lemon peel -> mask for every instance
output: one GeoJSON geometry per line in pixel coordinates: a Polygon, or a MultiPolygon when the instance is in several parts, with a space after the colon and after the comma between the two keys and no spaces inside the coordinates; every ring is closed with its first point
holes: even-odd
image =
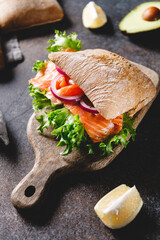
{"type": "Polygon", "coordinates": [[[102,27],[106,22],[107,24],[107,19],[106,15],[101,7],[96,4],[94,3],[96,2],[90,1],[85,7],[83,10],[82,15],[82,20],[84,27],[94,29],[102,27]]]}
{"type": "Polygon", "coordinates": [[[118,187],[114,189],[103,197],[103,198],[98,201],[94,208],[95,211],[98,216],[107,227],[114,229],[120,228],[125,226],[128,224],[136,217],[140,210],[143,204],[143,202],[138,191],[136,187],[134,186],[131,188],[123,184],[118,187]]]}

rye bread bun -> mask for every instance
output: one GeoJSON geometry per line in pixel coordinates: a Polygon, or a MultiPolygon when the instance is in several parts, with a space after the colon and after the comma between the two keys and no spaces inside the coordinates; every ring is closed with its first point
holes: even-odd
{"type": "Polygon", "coordinates": [[[102,116],[107,119],[112,119],[118,116],[123,113],[129,113],[129,115],[133,115],[139,110],[152,100],[156,93],[156,90],[151,80],[134,65],[124,58],[114,53],[105,50],[99,49],[90,49],[77,52],[57,52],[49,54],[49,59],[51,60],[71,78],[84,92],[102,116]]]}
{"type": "Polygon", "coordinates": [[[62,9],[58,2],[55,0],[31,0],[33,1],[25,0],[0,0],[0,31],[4,33],[16,30],[23,29],[31,27],[48,23],[58,21],[62,19],[64,14],[62,9]]]}

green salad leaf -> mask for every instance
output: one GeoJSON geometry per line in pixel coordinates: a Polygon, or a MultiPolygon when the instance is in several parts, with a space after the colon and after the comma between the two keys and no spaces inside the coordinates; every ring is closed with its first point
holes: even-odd
{"type": "Polygon", "coordinates": [[[37,128],[43,133],[44,128],[48,128],[50,124],[54,130],[50,133],[56,136],[59,141],[58,145],[56,146],[66,146],[66,149],[60,154],[65,155],[67,155],[72,152],[72,149],[76,150],[80,148],[80,147],[87,139],[87,135],[84,128],[79,119],[79,115],[74,115],[64,107],[62,105],[61,108],[47,112],[39,117],[37,117],[38,122],[39,120],[40,126],[37,128]]]}
{"type": "Polygon", "coordinates": [[[34,64],[32,68],[32,71],[36,71],[36,72],[40,71],[44,66],[45,68],[45,60],[40,60],[42,61],[38,60],[34,63],[34,64]]]}
{"type": "Polygon", "coordinates": [[[123,128],[118,134],[113,136],[109,136],[105,141],[100,143],[99,146],[102,150],[103,154],[101,155],[105,155],[108,154],[113,153],[113,149],[115,145],[121,144],[122,145],[126,148],[129,142],[128,138],[130,134],[132,136],[132,140],[135,140],[136,130],[133,128],[134,122],[132,119],[132,117],[130,117],[125,114],[123,114],[123,128]]]}
{"type": "Polygon", "coordinates": [[[38,111],[50,108],[55,108],[56,104],[55,106],[46,96],[47,89],[44,91],[43,92],[38,89],[38,88],[33,86],[33,85],[29,83],[29,95],[33,98],[32,105],[35,112],[40,112],[38,111]]]}
{"type": "Polygon", "coordinates": [[[81,50],[82,46],[82,44],[80,40],[76,38],[79,36],[75,33],[76,32],[69,34],[67,37],[66,31],[62,32],[58,30],[55,30],[55,37],[54,39],[50,39],[48,42],[50,43],[49,47],[47,47],[48,52],[56,52],[61,50],[65,48],[70,48],[76,50],[74,51],[78,51],[81,50]]]}
{"type": "Polygon", "coordinates": [[[43,110],[44,113],[36,118],[40,124],[38,128],[42,133],[45,128],[48,129],[49,126],[52,126],[53,130],[51,134],[56,136],[59,141],[58,146],[66,146],[66,148],[62,154],[63,155],[67,155],[72,152],[72,149],[76,150],[84,146],[88,148],[88,154],[93,154],[97,151],[100,151],[102,155],[106,155],[112,153],[115,146],[120,144],[126,147],[129,142],[128,138],[131,133],[133,141],[135,138],[136,131],[133,127],[134,122],[132,118],[127,116],[126,114],[123,114],[123,128],[118,134],[113,136],[109,136],[106,140],[100,143],[93,143],[79,119],[79,115],[74,115],[67,109],[62,105],[56,105],[52,104],[50,100],[45,96],[46,91],[41,92],[39,89],[30,84],[29,89],[29,93],[33,98],[33,109],[37,112],[43,110]]]}

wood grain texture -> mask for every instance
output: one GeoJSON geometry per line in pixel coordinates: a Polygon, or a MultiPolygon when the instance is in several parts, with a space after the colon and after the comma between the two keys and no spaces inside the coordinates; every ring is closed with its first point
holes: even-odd
{"type": "MultiPolygon", "coordinates": [[[[51,182],[58,176],[66,173],[70,171],[94,171],[103,168],[113,161],[116,156],[123,150],[123,146],[119,145],[114,149],[114,153],[106,157],[96,156],[88,156],[83,150],[74,152],[68,156],[61,156],[60,153],[63,147],[56,147],[57,143],[49,133],[50,131],[45,132],[44,136],[39,133],[36,129],[38,123],[35,119],[35,114],[33,114],[30,119],[28,123],[27,131],[28,139],[35,153],[35,163],[31,171],[22,179],[20,183],[16,186],[11,195],[11,200],[14,206],[18,208],[28,208],[33,207],[41,203],[46,193],[51,182]]],[[[157,73],[150,69],[138,64],[134,63],[136,66],[148,76],[150,77],[156,88],[158,94],[159,88],[159,78],[157,73]]],[[[154,99],[142,109],[135,115],[135,127],[136,129],[143,118],[150,107],[154,99]]]]}

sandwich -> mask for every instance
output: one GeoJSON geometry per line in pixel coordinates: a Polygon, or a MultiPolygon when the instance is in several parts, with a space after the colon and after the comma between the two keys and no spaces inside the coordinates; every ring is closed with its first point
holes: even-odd
{"type": "Polygon", "coordinates": [[[33,108],[36,113],[40,112],[36,118],[40,124],[38,128],[43,135],[44,128],[48,129],[51,125],[52,129],[51,134],[56,136],[57,140],[59,141],[57,146],[66,146],[65,150],[60,154],[67,155],[74,150],[80,149],[80,151],[87,150],[88,154],[93,154],[98,153],[105,155],[113,153],[115,145],[122,144],[125,148],[129,142],[128,138],[131,135],[134,141],[136,132],[134,128],[134,117],[136,113],[153,99],[156,93],[156,90],[151,80],[133,64],[124,58],[114,53],[101,49],[93,49],[81,50],[82,45],[81,41],[77,39],[77,34],[73,33],[67,36],[65,32],[55,31],[55,39],[49,40],[50,45],[47,49],[49,53],[48,60],[37,61],[32,68],[37,72],[35,78],[29,80],[29,93],[33,98],[33,108]]]}

